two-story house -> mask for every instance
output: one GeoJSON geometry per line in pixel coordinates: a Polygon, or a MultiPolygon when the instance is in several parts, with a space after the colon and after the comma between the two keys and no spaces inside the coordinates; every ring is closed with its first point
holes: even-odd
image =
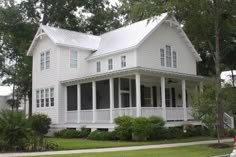
{"type": "Polygon", "coordinates": [[[199,125],[201,123],[194,121],[191,115],[191,101],[189,95],[189,91],[198,91],[202,90],[202,83],[203,77],[197,76],[196,65],[201,59],[199,55],[175,18],[164,12],[153,20],[144,20],[106,33],[99,36],[87,34],[41,25],[38,30],[27,53],[28,56],[33,56],[33,89],[32,108],[34,113],[38,112],[47,114],[52,118],[52,122],[56,128],[78,128],[85,127],[95,129],[100,128],[113,129],[115,125],[113,121],[116,117],[123,115],[127,115],[136,117],[143,116],[147,117],[152,116],[158,116],[163,118],[167,122],[166,125],[171,126],[181,125],[187,123],[199,125]]]}

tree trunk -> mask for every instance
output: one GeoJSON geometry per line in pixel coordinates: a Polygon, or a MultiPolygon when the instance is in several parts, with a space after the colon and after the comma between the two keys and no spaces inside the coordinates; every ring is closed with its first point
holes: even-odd
{"type": "Polygon", "coordinates": [[[219,27],[220,9],[220,5],[219,1],[221,0],[214,0],[214,19],[215,37],[215,53],[214,55],[215,63],[216,79],[218,83],[216,85],[216,102],[218,116],[217,125],[217,135],[219,144],[220,142],[220,138],[223,137],[224,131],[223,113],[224,113],[222,104],[219,102],[219,98],[220,90],[217,90],[219,88],[221,88],[220,75],[220,42],[219,44],[220,36],[219,38],[220,31],[219,27]]]}
{"type": "Polygon", "coordinates": [[[234,70],[235,69],[231,68],[231,75],[232,83],[232,87],[235,87],[235,83],[234,70]]]}

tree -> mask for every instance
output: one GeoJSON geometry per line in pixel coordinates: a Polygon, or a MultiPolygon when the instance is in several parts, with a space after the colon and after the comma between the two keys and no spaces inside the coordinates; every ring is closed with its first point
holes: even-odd
{"type": "MultiPolygon", "coordinates": [[[[231,29],[229,30],[225,29],[225,21],[229,22],[233,19],[235,19],[235,9],[236,5],[235,1],[231,0],[200,0],[196,1],[182,0],[181,1],[175,0],[169,0],[165,1],[159,0],[156,1],[152,0],[145,0],[141,1],[135,0],[119,0],[122,4],[121,9],[126,19],[132,22],[138,20],[160,14],[160,12],[168,12],[175,15],[177,19],[183,26],[183,28],[187,33],[190,39],[195,46],[198,51],[202,54],[204,60],[202,65],[200,62],[199,66],[203,71],[209,75],[213,74],[218,82],[216,85],[216,89],[220,84],[220,73],[223,65],[222,59],[224,44],[225,39],[232,38],[228,33],[224,33],[233,30],[231,29]],[[207,63],[207,67],[213,71],[208,71],[204,70],[205,66],[206,68],[205,63],[207,63]]],[[[216,91],[215,95],[216,103],[213,103],[216,105],[218,113],[217,112],[218,126],[218,137],[223,134],[223,126],[224,128],[223,119],[223,106],[219,103],[219,93],[216,91]]]]}

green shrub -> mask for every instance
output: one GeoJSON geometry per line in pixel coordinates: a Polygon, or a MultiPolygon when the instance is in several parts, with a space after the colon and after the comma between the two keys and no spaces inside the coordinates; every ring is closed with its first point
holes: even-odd
{"type": "Polygon", "coordinates": [[[120,117],[115,118],[115,120],[114,120],[117,125],[117,127],[115,127],[115,131],[118,139],[121,140],[131,140],[132,136],[132,128],[133,118],[128,116],[124,116],[120,117]]]}
{"type": "Polygon", "coordinates": [[[78,138],[80,136],[79,131],[77,131],[73,129],[63,129],[65,130],[58,131],[54,133],[55,138],[56,137],[63,138],[78,138]]]}
{"type": "Polygon", "coordinates": [[[96,130],[98,131],[94,131],[89,134],[88,139],[95,140],[116,140],[116,137],[115,132],[102,131],[96,130]]]}
{"type": "Polygon", "coordinates": [[[235,137],[236,135],[236,130],[234,129],[225,129],[225,133],[224,131],[225,136],[230,137],[235,137]]]}
{"type": "Polygon", "coordinates": [[[3,146],[7,149],[12,150],[22,150],[24,149],[24,145],[28,142],[32,133],[29,123],[27,120],[25,115],[24,114],[24,113],[7,110],[5,110],[0,112],[0,136],[5,146],[3,146]]]}
{"type": "Polygon", "coordinates": [[[80,131],[79,132],[79,137],[82,138],[87,138],[91,132],[91,129],[82,127],[80,131]]]}
{"type": "Polygon", "coordinates": [[[169,127],[167,130],[167,134],[164,135],[166,136],[165,139],[169,139],[182,138],[185,136],[184,133],[183,128],[179,127],[169,127]]]}
{"type": "Polygon", "coordinates": [[[150,135],[152,131],[151,128],[152,128],[152,124],[150,123],[150,119],[145,117],[138,117],[133,120],[132,127],[132,135],[133,140],[138,140],[140,141],[147,140],[147,139],[150,135]]]}
{"type": "Polygon", "coordinates": [[[51,120],[47,115],[43,114],[35,114],[30,117],[31,126],[32,130],[36,132],[38,134],[42,136],[48,133],[48,132],[50,128],[51,120]]]}

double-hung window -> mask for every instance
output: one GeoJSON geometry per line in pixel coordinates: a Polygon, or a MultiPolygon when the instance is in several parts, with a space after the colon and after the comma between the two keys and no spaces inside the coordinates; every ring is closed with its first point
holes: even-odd
{"type": "Polygon", "coordinates": [[[45,53],[41,53],[40,56],[40,69],[41,71],[44,70],[45,66],[44,68],[45,60],[45,53]]]}
{"type": "Polygon", "coordinates": [[[54,105],[54,88],[50,88],[50,104],[52,108],[54,105]]]}
{"type": "Polygon", "coordinates": [[[49,88],[45,89],[45,102],[46,102],[45,106],[48,107],[49,107],[49,89],[47,89],[49,88]]]}
{"type": "Polygon", "coordinates": [[[169,45],[166,45],[166,66],[168,67],[172,67],[172,61],[171,48],[169,45]]]}
{"type": "Polygon", "coordinates": [[[97,63],[97,72],[101,72],[101,62],[99,60],[97,63]]]}
{"type": "Polygon", "coordinates": [[[46,69],[49,69],[50,67],[50,51],[46,51],[46,69]]]}
{"type": "Polygon", "coordinates": [[[113,68],[113,61],[114,60],[110,59],[108,61],[108,70],[112,70],[113,68]]]}
{"type": "Polygon", "coordinates": [[[40,91],[38,89],[36,92],[36,105],[38,109],[40,106],[40,91]]]}
{"type": "Polygon", "coordinates": [[[44,89],[42,89],[41,92],[41,107],[44,107],[44,89]]]}
{"type": "Polygon", "coordinates": [[[161,66],[165,66],[165,54],[164,49],[160,49],[160,53],[161,61],[161,66]]]}
{"type": "Polygon", "coordinates": [[[121,67],[126,67],[126,56],[121,56],[121,67]]]}
{"type": "Polygon", "coordinates": [[[176,51],[173,51],[173,67],[176,68],[177,68],[177,56],[176,51]]]}
{"type": "Polygon", "coordinates": [[[76,50],[72,49],[71,51],[70,49],[70,67],[73,68],[77,68],[78,58],[78,52],[76,50]]]}

